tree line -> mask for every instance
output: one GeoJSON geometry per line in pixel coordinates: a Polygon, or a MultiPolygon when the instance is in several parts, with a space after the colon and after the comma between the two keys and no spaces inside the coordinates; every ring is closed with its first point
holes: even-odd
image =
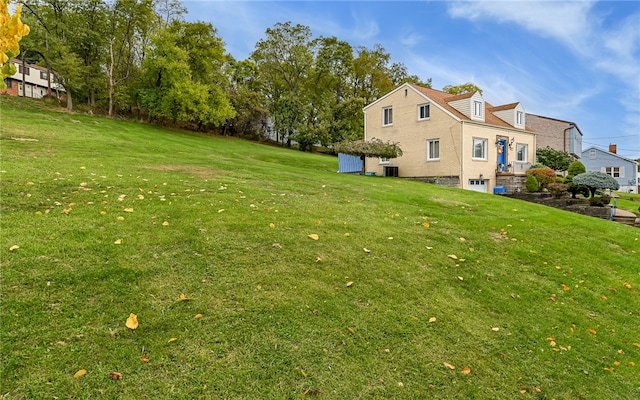
{"type": "Polygon", "coordinates": [[[286,22],[268,28],[247,60],[237,60],[226,51],[224,42],[213,25],[204,21],[190,22],[184,20],[187,10],[179,0],[36,0],[23,2],[22,17],[32,30],[21,42],[20,59],[43,66],[56,73],[66,92],[67,108],[71,111],[76,104],[87,105],[93,112],[137,118],[155,123],[184,126],[203,131],[217,131],[222,134],[258,138],[268,135],[285,144],[297,142],[301,150],[309,150],[314,144],[329,145],[340,141],[361,139],[363,135],[363,107],[405,81],[431,88],[431,79],[423,81],[417,76],[409,74],[404,64],[391,62],[391,54],[380,45],[370,48],[355,46],[336,37],[315,37],[308,26],[286,22]]]}

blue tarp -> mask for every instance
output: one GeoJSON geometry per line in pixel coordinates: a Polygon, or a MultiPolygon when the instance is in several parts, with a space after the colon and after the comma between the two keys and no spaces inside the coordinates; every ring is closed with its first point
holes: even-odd
{"type": "Polygon", "coordinates": [[[338,172],[343,173],[362,173],[362,162],[360,158],[361,157],[340,153],[338,154],[339,168],[338,172]]]}

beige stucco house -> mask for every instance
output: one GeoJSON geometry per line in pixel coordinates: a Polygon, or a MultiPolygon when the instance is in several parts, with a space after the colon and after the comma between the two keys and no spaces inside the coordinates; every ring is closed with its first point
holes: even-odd
{"type": "Polygon", "coordinates": [[[524,178],[526,171],[535,161],[536,138],[535,133],[525,128],[525,109],[519,102],[495,107],[485,101],[479,92],[457,95],[405,83],[364,108],[365,120],[365,140],[376,138],[386,141],[398,142],[404,154],[396,159],[367,158],[366,163],[366,172],[384,175],[388,171],[397,172],[398,176],[417,179],[467,189],[492,193],[496,186],[505,186],[509,192],[524,187],[524,178]]]}

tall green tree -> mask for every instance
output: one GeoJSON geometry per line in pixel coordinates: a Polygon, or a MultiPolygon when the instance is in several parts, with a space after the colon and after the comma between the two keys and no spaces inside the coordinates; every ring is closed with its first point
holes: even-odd
{"type": "Polygon", "coordinates": [[[541,164],[554,170],[562,172],[567,170],[571,164],[573,160],[573,158],[568,152],[556,150],[548,146],[544,148],[540,148],[536,150],[536,156],[537,162],[541,164]]]}
{"type": "Polygon", "coordinates": [[[280,139],[290,144],[291,135],[301,130],[303,119],[299,116],[304,112],[303,107],[308,104],[307,100],[309,96],[307,84],[313,63],[313,56],[311,50],[312,35],[309,27],[298,24],[294,25],[290,22],[278,23],[272,28],[266,29],[266,37],[258,42],[255,49],[250,58],[256,65],[264,84],[262,87],[273,122],[274,128],[280,139]]]}
{"type": "Polygon", "coordinates": [[[470,82],[459,85],[448,85],[443,88],[443,91],[449,93],[453,95],[478,92],[481,94],[483,93],[482,89],[476,85],[470,82]]]}
{"type": "Polygon", "coordinates": [[[111,2],[108,11],[108,26],[107,30],[108,44],[108,59],[106,68],[108,80],[108,115],[113,116],[118,109],[131,109],[135,102],[135,94],[136,84],[140,78],[145,42],[155,28],[158,19],[154,12],[152,0],[118,0],[111,2]]]}
{"type": "Polygon", "coordinates": [[[148,56],[143,63],[145,88],[141,90],[141,98],[150,118],[196,123],[199,130],[207,125],[219,126],[235,114],[225,90],[229,83],[223,81],[223,75],[215,72],[222,68],[224,51],[222,42],[215,35],[215,31],[211,25],[206,23],[189,23],[176,20],[152,38],[152,46],[148,56]]]}

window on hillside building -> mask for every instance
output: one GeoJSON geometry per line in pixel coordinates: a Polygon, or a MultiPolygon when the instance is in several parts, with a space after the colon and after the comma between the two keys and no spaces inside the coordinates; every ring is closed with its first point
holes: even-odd
{"type": "Polygon", "coordinates": [[[487,158],[487,139],[475,138],[473,140],[473,149],[472,158],[475,159],[479,159],[486,160],[487,158]]]}
{"type": "MultiPolygon", "coordinates": [[[[24,75],[30,75],[30,69],[29,67],[25,67],[24,70],[24,75]]],[[[22,64],[19,64],[18,66],[18,70],[19,74],[22,74],[23,72],[23,68],[22,64]]]]}
{"type": "Polygon", "coordinates": [[[439,150],[439,139],[430,139],[428,140],[427,141],[427,160],[438,160],[440,159],[439,150]]]}
{"type": "Polygon", "coordinates": [[[46,71],[40,71],[40,78],[44,80],[47,80],[48,78],[48,72],[46,71]]]}
{"type": "Polygon", "coordinates": [[[478,101],[474,101],[474,113],[473,115],[477,117],[481,117],[482,115],[482,102],[478,101]]]}
{"type": "Polygon", "coordinates": [[[390,159],[389,158],[385,158],[381,157],[379,159],[379,164],[388,164],[390,163],[390,159]]]}
{"type": "Polygon", "coordinates": [[[528,145],[526,144],[516,144],[516,161],[521,162],[527,162],[528,160],[528,145]]]}
{"type": "Polygon", "coordinates": [[[12,87],[12,80],[7,78],[6,80],[5,78],[5,82],[7,89],[11,89],[12,87]]]}
{"type": "Polygon", "coordinates": [[[420,120],[429,119],[430,117],[430,104],[423,104],[418,107],[418,119],[420,120]]]}
{"type": "Polygon", "coordinates": [[[385,107],[387,108],[383,108],[383,126],[392,125],[393,121],[393,118],[392,107],[385,107]]]}

